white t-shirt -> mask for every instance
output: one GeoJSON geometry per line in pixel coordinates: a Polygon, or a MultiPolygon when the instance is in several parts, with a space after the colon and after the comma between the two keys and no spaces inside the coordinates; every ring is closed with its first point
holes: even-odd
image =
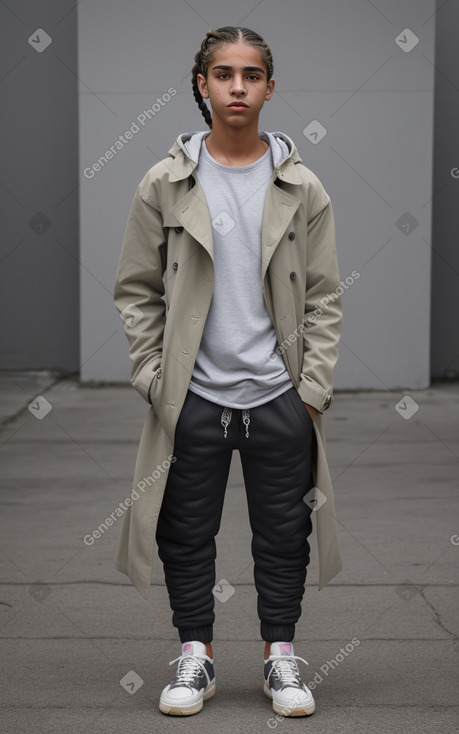
{"type": "Polygon", "coordinates": [[[204,135],[202,139],[198,163],[194,173],[198,178],[206,197],[212,225],[215,277],[214,292],[189,386],[192,392],[220,405],[239,409],[255,407],[270,401],[293,386],[281,355],[274,351],[278,345],[276,334],[264,301],[261,277],[261,230],[263,209],[267,190],[273,171],[273,160],[271,146],[261,158],[250,164],[238,167],[227,166],[214,159],[207,150],[204,135]]]}

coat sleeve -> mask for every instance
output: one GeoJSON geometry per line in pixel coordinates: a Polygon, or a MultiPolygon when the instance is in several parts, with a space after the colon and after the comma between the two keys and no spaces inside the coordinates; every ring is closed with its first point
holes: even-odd
{"type": "Polygon", "coordinates": [[[303,401],[311,405],[321,413],[330,405],[328,399],[333,393],[333,375],[338,356],[342,319],[341,297],[342,289],[340,283],[335,241],[335,230],[333,210],[329,196],[320,184],[321,196],[320,209],[313,214],[308,222],[307,237],[307,264],[304,321],[303,328],[304,348],[301,380],[298,391],[303,401]]]}
{"type": "Polygon", "coordinates": [[[163,297],[165,292],[163,278],[166,262],[166,251],[167,241],[160,210],[151,203],[146,201],[142,194],[142,181],[138,187],[131,206],[118,265],[114,288],[114,301],[124,325],[124,330],[130,345],[129,354],[131,361],[131,384],[150,405],[150,386],[161,363],[166,305],[163,297]]]}

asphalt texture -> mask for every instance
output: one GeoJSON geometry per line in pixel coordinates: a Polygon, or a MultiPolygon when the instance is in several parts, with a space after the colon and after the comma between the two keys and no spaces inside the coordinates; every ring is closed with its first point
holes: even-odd
{"type": "Polygon", "coordinates": [[[233,592],[215,595],[214,654],[217,692],[194,717],[165,716],[158,710],[159,695],[176,670],[168,663],[180,654],[180,642],[172,621],[162,566],[155,556],[150,598],[147,602],[113,565],[120,523],[115,523],[89,547],[83,541],[128,494],[147,405],[131,386],[83,386],[73,379],[43,374],[7,374],[0,381],[4,420],[1,431],[1,511],[0,588],[1,732],[77,733],[158,732],[278,733],[311,731],[315,734],[448,733],[459,732],[457,663],[459,532],[459,384],[438,383],[427,390],[336,392],[334,404],[324,416],[328,461],[333,482],[344,570],[319,592],[315,535],[304,598],[294,641],[295,652],[310,664],[299,663],[303,681],[312,684],[317,709],[311,717],[277,717],[263,691],[263,643],[259,633],[246,498],[238,452],[234,452],[217,546],[216,578],[233,592]],[[52,407],[44,417],[37,418],[37,405],[46,406],[52,407]]]}

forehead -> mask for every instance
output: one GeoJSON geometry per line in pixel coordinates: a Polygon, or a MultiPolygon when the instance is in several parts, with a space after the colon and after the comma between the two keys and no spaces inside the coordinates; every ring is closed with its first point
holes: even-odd
{"type": "Polygon", "coordinates": [[[266,67],[263,62],[261,54],[258,49],[254,47],[241,42],[235,43],[226,43],[216,50],[209,65],[210,70],[215,64],[223,64],[231,66],[236,69],[241,69],[246,66],[261,66],[264,70],[266,67]]]}

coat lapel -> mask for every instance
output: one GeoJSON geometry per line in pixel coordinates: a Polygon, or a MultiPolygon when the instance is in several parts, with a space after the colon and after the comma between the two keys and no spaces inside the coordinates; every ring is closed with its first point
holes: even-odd
{"type": "Polygon", "coordinates": [[[263,281],[271,259],[286,229],[293,217],[300,204],[300,200],[275,185],[273,177],[267,190],[264,207],[262,221],[262,271],[261,276],[263,281]]]}
{"type": "MultiPolygon", "coordinates": [[[[264,279],[268,266],[277,246],[300,204],[300,200],[278,187],[272,179],[267,190],[263,211],[261,240],[262,252],[262,267],[261,278],[264,279]]],[[[206,249],[212,260],[214,259],[213,248],[212,226],[206,198],[198,178],[196,177],[196,185],[170,209],[172,213],[186,230],[206,249]]]]}
{"type": "MultiPolygon", "coordinates": [[[[280,188],[274,182],[278,174],[285,183],[301,184],[301,177],[294,164],[302,160],[296,149],[293,155],[274,170],[265,199],[262,221],[262,271],[261,276],[263,281],[270,261],[288,225],[300,204],[300,200],[280,188]]],[[[176,216],[182,225],[206,250],[213,260],[213,246],[212,227],[206,198],[198,178],[194,176],[196,184],[184,197],[171,208],[172,213],[176,216]]],[[[172,160],[168,162],[169,172],[169,181],[174,182],[187,177],[192,174],[197,164],[185,155],[176,141],[169,151],[172,160]]]]}
{"type": "Polygon", "coordinates": [[[171,212],[174,214],[181,224],[189,233],[194,238],[204,247],[213,261],[213,247],[212,228],[209,211],[205,195],[198,178],[195,176],[196,184],[190,191],[171,208],[171,212]]]}

